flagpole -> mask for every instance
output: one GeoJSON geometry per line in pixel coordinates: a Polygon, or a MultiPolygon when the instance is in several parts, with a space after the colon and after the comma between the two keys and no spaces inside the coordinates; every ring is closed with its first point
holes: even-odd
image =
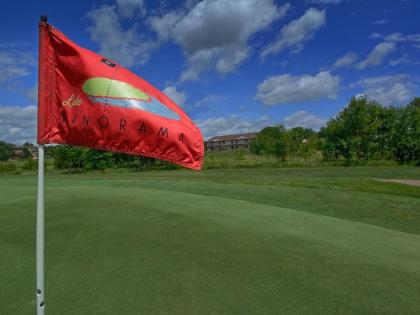
{"type": "Polygon", "coordinates": [[[40,144],[38,148],[38,180],[37,203],[36,228],[36,278],[37,288],[36,292],[37,298],[37,315],[44,315],[44,309],[45,305],[44,296],[44,145],[40,144]]]}
{"type": "MultiPolygon", "coordinates": [[[[37,315],[44,315],[45,304],[44,293],[44,224],[45,220],[44,211],[44,145],[39,143],[38,150],[38,175],[37,198],[36,230],[36,289],[37,311],[37,315]]],[[[47,15],[41,15],[40,22],[47,23],[47,15]]],[[[41,44],[41,31],[39,37],[39,47],[41,44]]],[[[39,76],[38,81],[38,86],[40,86],[40,78],[39,76]]],[[[40,48],[38,52],[42,52],[40,48]]]]}

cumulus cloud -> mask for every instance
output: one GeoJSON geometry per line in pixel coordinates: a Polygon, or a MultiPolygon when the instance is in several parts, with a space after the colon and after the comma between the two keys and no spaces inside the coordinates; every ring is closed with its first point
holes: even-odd
{"type": "Polygon", "coordinates": [[[309,75],[295,76],[287,74],[269,77],[259,84],[257,90],[256,98],[264,104],[269,106],[283,104],[300,102],[325,98],[323,97],[334,99],[336,96],[340,81],[340,77],[338,76],[331,75],[329,71],[322,71],[315,75],[309,75]]]}
{"type": "Polygon", "coordinates": [[[364,69],[364,68],[378,65],[382,64],[382,63],[387,56],[396,50],[396,46],[395,43],[387,42],[384,42],[377,44],[374,48],[369,54],[366,59],[359,62],[357,66],[358,69],[364,69]]]}
{"type": "Polygon", "coordinates": [[[315,32],[325,25],[325,21],[326,17],[325,10],[320,11],[314,8],[309,8],[301,17],[292,21],[281,29],[279,37],[261,52],[261,58],[264,58],[271,54],[278,53],[285,49],[289,48],[292,52],[296,53],[300,52],[303,48],[304,43],[313,38],[315,32]]]}
{"type": "MultiPolygon", "coordinates": [[[[121,8],[127,8],[120,5],[102,5],[101,7],[95,8],[88,12],[87,17],[91,24],[87,29],[90,34],[90,38],[100,46],[100,53],[126,66],[135,66],[143,64],[148,60],[150,51],[156,47],[156,43],[152,41],[144,35],[139,32],[137,23],[128,28],[123,27],[121,14],[125,17],[127,13],[121,13],[121,8]]],[[[136,3],[139,1],[119,1],[122,3],[136,3]]]]}
{"type": "Polygon", "coordinates": [[[151,27],[158,35],[159,41],[163,42],[171,39],[175,25],[181,20],[185,12],[178,10],[168,12],[161,16],[155,16],[149,17],[148,22],[151,27]]]}
{"type": "Polygon", "coordinates": [[[165,94],[174,101],[177,105],[182,106],[183,106],[185,101],[187,97],[186,93],[182,91],[177,90],[176,86],[167,86],[163,91],[164,95],[165,94]]]}
{"type": "Polygon", "coordinates": [[[234,134],[248,132],[253,132],[261,130],[263,128],[273,124],[272,120],[268,116],[264,115],[257,119],[253,120],[248,119],[235,115],[230,116],[213,118],[204,119],[195,121],[200,128],[205,138],[209,138],[213,136],[219,135],[234,134]]]}
{"type": "Polygon", "coordinates": [[[21,47],[12,43],[3,43],[0,47],[0,69],[1,67],[0,85],[6,82],[17,78],[26,76],[32,73],[36,66],[37,62],[35,55],[30,49],[21,47]]]}
{"type": "Polygon", "coordinates": [[[205,0],[197,3],[185,12],[177,11],[171,11],[162,16],[151,17],[149,21],[161,41],[169,39],[180,46],[187,60],[187,66],[180,79],[184,81],[197,79],[201,72],[214,67],[221,76],[235,70],[243,61],[247,59],[251,51],[248,42],[254,34],[264,30],[275,20],[284,16],[290,7],[289,3],[279,7],[274,4],[272,0],[241,0],[237,1],[223,0],[205,0]]]}
{"type": "Polygon", "coordinates": [[[369,98],[375,100],[381,104],[386,105],[399,105],[404,104],[414,97],[416,90],[418,93],[418,86],[411,83],[412,79],[407,75],[397,75],[393,76],[382,76],[365,78],[352,85],[352,87],[360,87],[364,90],[358,95],[365,95],[369,98]]]}
{"type": "Polygon", "coordinates": [[[404,34],[399,32],[395,32],[390,34],[386,35],[379,33],[374,33],[370,34],[369,38],[374,40],[377,39],[382,39],[386,42],[398,44],[396,43],[403,43],[411,45],[413,48],[420,49],[420,34],[404,34]]]}
{"type": "Polygon", "coordinates": [[[186,66],[181,76],[181,81],[196,80],[203,71],[214,69],[221,75],[234,71],[252,52],[249,42],[255,34],[266,29],[273,21],[284,16],[291,6],[287,3],[281,6],[276,5],[273,0],[240,0],[236,1],[218,0],[189,1],[185,4],[162,15],[157,14],[146,16],[146,11],[143,0],[117,0],[114,5],[105,4],[97,8],[93,8],[87,15],[90,24],[87,29],[92,40],[100,45],[100,53],[105,55],[127,66],[134,66],[144,64],[152,51],[169,40],[179,45],[186,58],[186,66]],[[141,27],[148,28],[144,31],[140,31],[141,27]],[[140,21],[135,17],[140,17],[144,25],[140,21]]]}
{"type": "Polygon", "coordinates": [[[119,13],[123,18],[127,18],[130,19],[137,15],[140,17],[144,17],[146,15],[146,11],[143,0],[116,0],[117,8],[119,13]]]}
{"type": "Polygon", "coordinates": [[[390,34],[385,36],[384,38],[386,41],[393,42],[407,42],[420,43],[420,34],[404,34],[397,32],[390,34]]]}
{"type": "Polygon", "coordinates": [[[297,127],[310,128],[315,130],[319,130],[327,121],[327,119],[321,117],[313,114],[311,114],[306,111],[298,111],[293,114],[284,118],[283,120],[283,124],[284,124],[286,128],[292,128],[297,127]]]}
{"type": "Polygon", "coordinates": [[[36,138],[36,121],[37,107],[35,106],[20,107],[16,106],[0,106],[0,130],[1,140],[12,143],[18,144],[22,144],[26,142],[34,143],[36,138]]]}
{"type": "Polygon", "coordinates": [[[417,62],[412,61],[409,57],[408,53],[404,53],[400,58],[391,60],[389,61],[389,65],[394,66],[396,66],[404,64],[414,64],[417,62]]]}
{"type": "Polygon", "coordinates": [[[348,67],[352,66],[358,58],[357,54],[353,52],[350,52],[348,53],[342,57],[338,58],[335,62],[333,66],[333,68],[348,67]]]}

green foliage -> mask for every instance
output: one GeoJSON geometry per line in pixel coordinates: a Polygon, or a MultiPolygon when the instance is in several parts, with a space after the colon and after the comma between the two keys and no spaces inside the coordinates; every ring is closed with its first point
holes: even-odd
{"type": "Polygon", "coordinates": [[[267,154],[276,156],[278,160],[279,159],[284,160],[287,152],[286,149],[285,133],[286,133],[284,126],[280,125],[275,127],[267,127],[261,130],[256,139],[251,142],[251,152],[258,155],[262,155],[267,154]]]}
{"type": "Polygon", "coordinates": [[[128,168],[142,171],[146,169],[156,168],[161,169],[173,169],[178,167],[172,166],[169,163],[146,157],[130,155],[122,153],[117,153],[84,148],[65,145],[59,145],[50,150],[50,154],[54,159],[54,167],[57,169],[65,170],[69,173],[81,172],[91,170],[104,170],[110,168],[128,168]]]}
{"type": "Polygon", "coordinates": [[[7,172],[13,172],[17,170],[16,162],[12,161],[13,162],[0,162],[0,173],[7,172]]]}
{"type": "Polygon", "coordinates": [[[32,153],[28,147],[26,146],[24,146],[23,149],[23,154],[22,158],[24,159],[28,159],[32,158],[32,153]]]}
{"type": "Polygon", "coordinates": [[[403,108],[399,109],[396,113],[396,117],[392,131],[392,140],[395,150],[395,159],[401,162],[413,162],[417,165],[420,165],[420,98],[415,98],[410,104],[403,108]]]}
{"type": "Polygon", "coordinates": [[[245,159],[246,151],[245,149],[239,149],[235,151],[236,159],[240,161],[241,161],[245,159]]]}
{"type": "Polygon", "coordinates": [[[28,158],[22,166],[22,170],[33,171],[37,169],[37,161],[33,160],[32,157],[30,158],[28,158]]]}
{"type": "Polygon", "coordinates": [[[6,161],[10,159],[12,155],[13,145],[9,143],[2,141],[0,141],[0,161],[6,161]]]}
{"type": "Polygon", "coordinates": [[[320,146],[320,143],[317,132],[308,128],[296,127],[286,131],[285,135],[286,147],[287,154],[289,158],[296,159],[297,157],[301,157],[305,159],[308,159],[315,155],[320,146]]]}
{"type": "Polygon", "coordinates": [[[60,145],[53,148],[55,149],[51,152],[54,158],[54,167],[58,169],[64,169],[71,173],[82,170],[86,165],[84,157],[84,153],[87,149],[76,147],[64,145],[60,145]]]}
{"type": "Polygon", "coordinates": [[[321,129],[320,136],[323,137],[323,156],[325,160],[337,160],[344,159],[349,165],[359,161],[376,160],[389,160],[394,159],[401,162],[415,162],[420,160],[420,114],[419,99],[414,99],[412,103],[404,107],[384,107],[373,101],[363,98],[352,98],[348,106],[335,117],[329,121],[325,127],[321,129]]]}
{"type": "MultiPolygon", "coordinates": [[[[400,107],[385,107],[366,98],[352,98],[349,104],[334,118],[330,119],[326,125],[319,132],[306,128],[298,127],[287,130],[282,125],[264,128],[251,143],[250,150],[251,154],[245,150],[239,150],[230,155],[220,151],[220,156],[206,152],[204,169],[221,168],[241,168],[260,167],[303,166],[348,165],[364,165],[375,163],[382,165],[389,163],[408,163],[420,166],[420,98],[415,98],[410,104],[400,107]]],[[[71,173],[92,170],[99,170],[123,168],[139,171],[150,169],[176,169],[180,167],[171,163],[150,158],[119,153],[114,153],[64,145],[46,147],[46,156],[54,159],[54,168],[71,173]]],[[[13,145],[0,140],[0,161],[7,161],[12,155],[13,145]]],[[[29,148],[29,144],[24,144],[24,158],[29,159],[32,155],[29,148]]],[[[28,161],[21,167],[26,170],[35,169],[28,161]]],[[[2,167],[8,169],[13,166],[7,166],[2,167]]]]}

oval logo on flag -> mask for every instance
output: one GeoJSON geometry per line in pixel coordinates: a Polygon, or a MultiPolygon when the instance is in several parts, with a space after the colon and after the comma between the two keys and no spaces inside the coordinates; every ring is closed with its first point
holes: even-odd
{"type": "Polygon", "coordinates": [[[95,77],[89,79],[84,83],[82,88],[84,93],[88,95],[89,99],[94,103],[100,103],[112,106],[142,110],[170,119],[180,120],[179,115],[160,102],[156,99],[150,96],[143,91],[125,82],[101,77],[95,77]]]}

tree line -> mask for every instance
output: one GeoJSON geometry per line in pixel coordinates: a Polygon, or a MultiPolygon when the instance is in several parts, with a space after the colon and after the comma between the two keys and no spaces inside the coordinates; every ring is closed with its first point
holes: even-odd
{"type": "MultiPolygon", "coordinates": [[[[2,141],[0,141],[0,161],[7,161],[12,158],[13,158],[13,153],[16,145],[2,141]]],[[[23,145],[22,154],[22,156],[18,158],[23,159],[28,159],[32,157],[32,153],[30,149],[34,147],[33,145],[27,142],[23,145]]]]}
{"type": "MultiPolygon", "coordinates": [[[[420,98],[414,98],[408,105],[397,107],[385,107],[374,101],[366,98],[352,98],[347,106],[318,131],[307,128],[298,127],[287,130],[283,125],[268,127],[261,130],[256,139],[251,142],[250,151],[255,154],[265,156],[274,156],[280,161],[299,159],[318,159],[326,161],[340,161],[347,165],[358,164],[363,161],[376,160],[392,160],[402,163],[409,163],[420,166],[420,98]]],[[[142,170],[150,168],[157,169],[172,169],[178,167],[167,162],[144,157],[64,145],[46,147],[46,156],[53,158],[55,168],[73,172],[87,170],[100,170],[108,168],[128,168],[142,170]]],[[[0,140],[0,160],[8,160],[12,155],[13,145],[0,140]]],[[[27,151],[23,158],[31,158],[27,151]]],[[[35,168],[37,166],[33,163],[28,166],[35,168]]]]}
{"type": "Polygon", "coordinates": [[[63,145],[58,145],[60,146],[49,147],[49,152],[54,160],[54,168],[65,170],[70,173],[86,170],[103,170],[109,168],[128,168],[142,171],[143,170],[152,168],[157,169],[173,169],[178,167],[167,162],[151,158],[140,156],[130,155],[122,153],[102,151],[93,149],[63,145]]]}
{"type": "Polygon", "coordinates": [[[251,152],[260,155],[273,155],[282,160],[299,156],[305,158],[311,157],[319,151],[322,155],[322,159],[326,161],[343,161],[347,164],[351,164],[371,160],[393,160],[403,163],[412,163],[420,166],[420,98],[414,98],[409,104],[399,107],[390,106],[386,107],[364,97],[350,99],[349,103],[336,117],[329,120],[326,125],[317,132],[299,127],[286,130],[283,125],[264,128],[251,144],[251,152]]]}

